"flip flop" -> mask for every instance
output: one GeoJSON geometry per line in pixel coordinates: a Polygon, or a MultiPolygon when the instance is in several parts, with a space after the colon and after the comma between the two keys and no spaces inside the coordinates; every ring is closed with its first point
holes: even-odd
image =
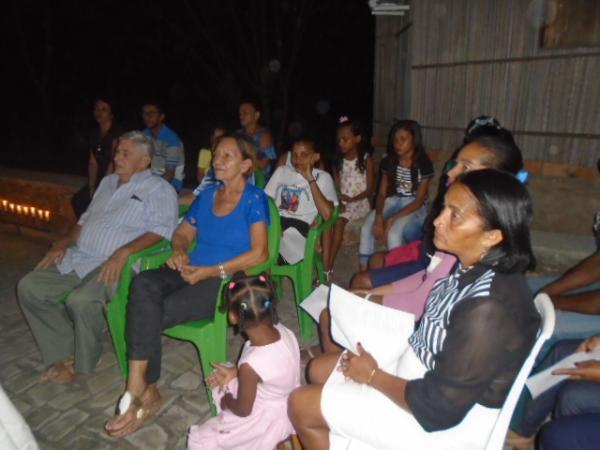
{"type": "Polygon", "coordinates": [[[105,430],[110,437],[124,437],[134,432],[143,427],[146,422],[157,414],[161,405],[161,401],[160,397],[154,401],[144,404],[139,397],[132,394],[127,390],[121,397],[118,403],[116,416],[105,423],[105,430]],[[127,416],[128,420],[124,422],[120,428],[112,430],[107,428],[108,423],[116,418],[124,417],[127,416]]]}

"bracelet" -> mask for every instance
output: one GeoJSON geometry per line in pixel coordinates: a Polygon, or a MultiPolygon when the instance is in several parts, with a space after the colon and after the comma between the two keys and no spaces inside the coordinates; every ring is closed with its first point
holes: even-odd
{"type": "Polygon", "coordinates": [[[370,385],[378,369],[378,367],[375,367],[371,372],[368,378],[367,379],[366,384],[369,385],[370,385]]]}
{"type": "Polygon", "coordinates": [[[222,279],[223,281],[227,276],[223,263],[219,263],[218,266],[219,271],[221,280],[222,279]]]}

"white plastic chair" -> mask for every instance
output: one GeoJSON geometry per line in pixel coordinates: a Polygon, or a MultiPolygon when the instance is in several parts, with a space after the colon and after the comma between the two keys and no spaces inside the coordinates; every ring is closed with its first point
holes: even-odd
{"type": "Polygon", "coordinates": [[[541,324],[536,341],[529,355],[525,361],[518,374],[501,409],[495,424],[491,432],[484,450],[502,450],[510,421],[519,398],[539,352],[546,340],[550,338],[554,330],[555,324],[555,313],[553,305],[548,295],[544,293],[539,293],[534,300],[535,305],[541,317],[541,324]]]}

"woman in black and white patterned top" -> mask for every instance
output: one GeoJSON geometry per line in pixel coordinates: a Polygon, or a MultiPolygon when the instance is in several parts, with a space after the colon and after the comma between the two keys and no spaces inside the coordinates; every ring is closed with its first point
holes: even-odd
{"type": "Polygon", "coordinates": [[[480,448],[488,435],[518,371],[533,345],[540,321],[522,273],[534,263],[528,227],[531,216],[531,201],[525,187],[512,175],[487,169],[466,174],[451,186],[447,193],[443,210],[435,221],[435,244],[437,248],[456,255],[459,262],[452,274],[434,284],[420,326],[409,339],[409,346],[400,359],[396,373],[385,373],[368,351],[358,344],[358,356],[346,352],[339,360],[339,354],[325,354],[311,362],[309,376],[312,384],[298,389],[290,398],[289,415],[306,449],[329,449],[329,432],[333,432],[331,444],[335,449],[338,437],[363,444],[357,448],[386,449],[480,448]],[[325,383],[336,366],[350,382],[338,384],[325,383]]]}

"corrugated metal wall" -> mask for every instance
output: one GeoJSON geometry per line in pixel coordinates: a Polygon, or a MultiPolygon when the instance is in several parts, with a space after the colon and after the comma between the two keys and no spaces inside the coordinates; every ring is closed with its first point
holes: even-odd
{"type": "Polygon", "coordinates": [[[382,122],[390,123],[394,116],[406,117],[406,105],[397,100],[403,89],[410,88],[410,116],[423,124],[427,148],[452,149],[460,142],[465,125],[474,116],[488,114],[497,117],[503,125],[514,131],[526,159],[586,166],[593,166],[600,155],[600,47],[576,48],[553,50],[542,49],[538,47],[543,0],[421,0],[412,2],[409,16],[378,18],[377,23],[374,118],[380,129],[382,122]],[[393,49],[384,30],[402,28],[409,19],[412,25],[401,37],[410,54],[410,83],[404,83],[407,64],[402,65],[404,53],[383,57],[393,49]]]}

